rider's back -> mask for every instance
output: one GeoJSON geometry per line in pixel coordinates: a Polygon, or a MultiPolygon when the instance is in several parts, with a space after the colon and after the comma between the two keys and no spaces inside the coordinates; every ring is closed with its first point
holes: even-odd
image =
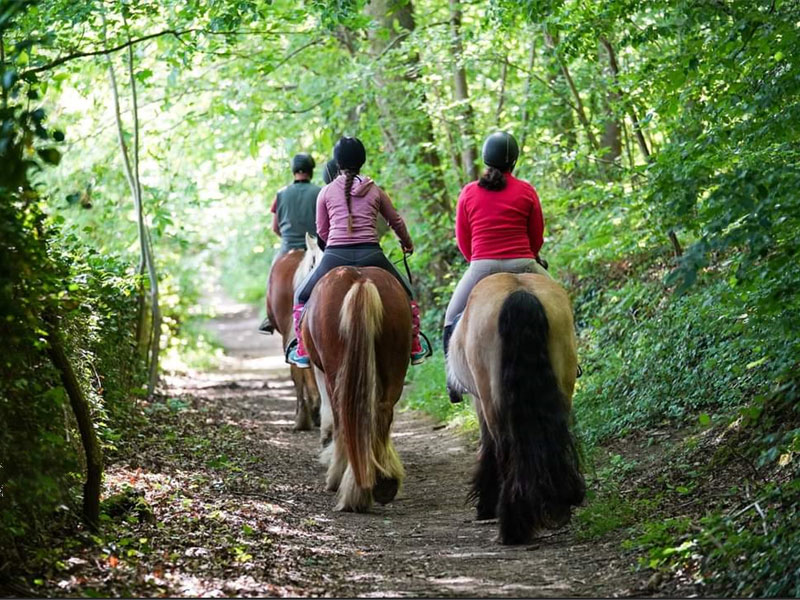
{"type": "Polygon", "coordinates": [[[275,205],[275,209],[278,219],[282,242],[287,249],[297,248],[305,249],[305,233],[315,236],[316,232],[315,220],[316,216],[316,203],[320,188],[309,181],[296,181],[278,192],[275,205]]]}
{"type": "Polygon", "coordinates": [[[319,234],[329,246],[336,246],[369,243],[376,244],[379,240],[377,220],[379,214],[384,218],[401,238],[410,246],[410,239],[404,223],[384,191],[368,177],[361,175],[353,176],[350,204],[348,208],[345,192],[346,175],[341,175],[323,188],[318,198],[317,225],[319,234]]]}
{"type": "Polygon", "coordinates": [[[459,198],[457,221],[459,248],[468,260],[530,258],[535,258],[542,245],[543,218],[538,196],[530,184],[507,173],[506,177],[507,185],[501,190],[488,190],[473,182],[464,187],[459,198]]]}

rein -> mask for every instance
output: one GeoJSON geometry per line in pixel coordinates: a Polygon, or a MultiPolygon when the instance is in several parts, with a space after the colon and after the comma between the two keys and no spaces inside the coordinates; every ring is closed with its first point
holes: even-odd
{"type": "MultiPolygon", "coordinates": [[[[413,279],[408,260],[410,253],[403,252],[402,259],[406,274],[408,278],[410,285],[413,285],[413,279]]],[[[398,260],[391,263],[397,265],[401,262],[398,260]]]]}
{"type": "Polygon", "coordinates": [[[413,280],[410,268],[409,266],[408,257],[410,254],[406,252],[403,252],[403,256],[402,258],[406,272],[407,275],[409,280],[409,284],[413,286],[413,280]]]}
{"type": "MultiPolygon", "coordinates": [[[[413,285],[413,279],[409,264],[408,258],[411,254],[403,251],[402,260],[405,270],[407,276],[409,281],[409,285],[413,285]]],[[[419,335],[423,337],[427,343],[430,349],[428,356],[431,356],[433,347],[428,337],[420,330],[419,335]]],[[[393,261],[394,266],[395,265],[399,264],[400,260],[396,260],[398,261],[393,261]]]]}

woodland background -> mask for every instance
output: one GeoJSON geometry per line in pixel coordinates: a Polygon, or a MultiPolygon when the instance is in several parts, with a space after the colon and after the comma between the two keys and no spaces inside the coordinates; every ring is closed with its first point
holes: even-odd
{"type": "MultiPolygon", "coordinates": [[[[200,302],[217,282],[240,301],[262,302],[268,266],[279,243],[269,229],[273,194],[290,180],[289,161],[296,152],[311,152],[321,169],[340,134],[360,136],[369,151],[364,171],[384,187],[408,222],[417,247],[412,262],[427,332],[437,336],[447,298],[466,265],[453,240],[454,208],[460,187],[477,177],[481,139],[498,128],[513,132],[522,147],[517,173],[538,188],[547,222],[543,255],[573,297],[584,374],[575,398],[577,424],[589,465],[602,449],[624,439],[646,446],[657,430],[681,431],[681,441],[663,461],[663,478],[648,488],[628,489],[626,479],[635,466],[616,455],[593,466],[590,501],[577,518],[586,538],[624,528],[626,551],[639,554],[642,568],[694,578],[707,594],[800,595],[798,367],[800,320],[800,197],[800,4],[795,0],[526,0],[310,1],[258,0],[130,2],[122,1],[0,0],[0,338],[0,581],[46,544],[52,527],[103,521],[103,507],[83,496],[86,468],[99,485],[100,453],[112,458],[143,417],[136,400],[154,394],[159,373],[212,361],[215,341],[202,332],[200,302]],[[740,469],[739,482],[712,495],[702,484],[710,469],[740,469]],[[672,510],[683,499],[698,500],[689,512],[672,510]]],[[[406,405],[474,428],[472,409],[446,403],[440,354],[414,376],[406,405]]],[[[400,247],[387,235],[383,248],[396,260],[400,247]]]]}

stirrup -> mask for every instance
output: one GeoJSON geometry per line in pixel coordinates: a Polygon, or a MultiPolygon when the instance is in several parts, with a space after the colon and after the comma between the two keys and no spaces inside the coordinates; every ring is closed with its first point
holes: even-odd
{"type": "Polygon", "coordinates": [[[299,345],[298,341],[295,337],[288,345],[285,352],[285,358],[287,363],[298,367],[299,368],[310,368],[310,358],[307,356],[300,356],[296,353],[299,345]]]}
{"type": "Polygon", "coordinates": [[[422,348],[422,351],[417,353],[412,353],[411,358],[411,364],[414,365],[422,364],[426,359],[432,355],[432,351],[429,340],[427,338],[422,332],[419,333],[420,339],[420,344],[422,348]]]}

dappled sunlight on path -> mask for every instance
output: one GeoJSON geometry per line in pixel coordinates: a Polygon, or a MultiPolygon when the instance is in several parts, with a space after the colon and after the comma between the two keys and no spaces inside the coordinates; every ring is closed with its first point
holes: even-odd
{"type": "Polygon", "coordinates": [[[105,496],[123,498],[114,526],[117,538],[105,544],[103,553],[79,558],[85,562],[57,583],[59,594],[80,596],[91,590],[102,595],[237,596],[560,596],[625,594],[636,583],[626,565],[612,563],[618,553],[602,546],[576,543],[568,529],[543,537],[530,546],[506,548],[496,544],[496,522],[476,523],[465,500],[475,452],[455,430],[438,428],[430,419],[406,411],[396,414],[395,441],[408,475],[402,490],[389,506],[377,506],[368,514],[335,513],[333,496],[324,491],[324,471],[317,461],[319,433],[293,431],[294,395],[277,336],[267,337],[254,332],[259,322],[255,309],[240,306],[220,311],[209,327],[226,348],[226,357],[215,370],[168,377],[166,394],[160,401],[144,404],[148,421],[135,443],[124,448],[106,473],[105,496]]]}

